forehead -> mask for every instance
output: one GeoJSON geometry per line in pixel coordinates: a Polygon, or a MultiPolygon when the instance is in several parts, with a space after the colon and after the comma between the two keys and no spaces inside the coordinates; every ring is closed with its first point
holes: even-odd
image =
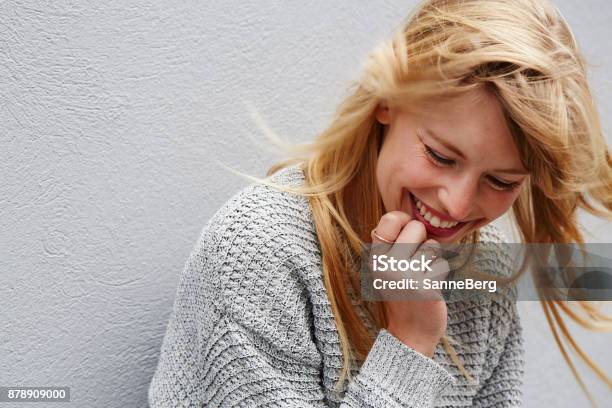
{"type": "Polygon", "coordinates": [[[415,109],[411,109],[415,120],[415,125],[458,148],[467,158],[486,164],[493,164],[498,166],[522,168],[520,157],[501,104],[496,96],[490,91],[480,88],[455,96],[424,101],[415,109]]]}

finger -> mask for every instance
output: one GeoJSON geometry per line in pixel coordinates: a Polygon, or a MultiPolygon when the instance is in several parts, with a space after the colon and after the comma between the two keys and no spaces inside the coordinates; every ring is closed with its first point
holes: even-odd
{"type": "Polygon", "coordinates": [[[433,258],[433,263],[443,258],[442,254],[443,254],[442,248],[439,242],[433,239],[429,239],[422,243],[418,249],[416,255],[424,254],[428,260],[433,258]]]}
{"type": "Polygon", "coordinates": [[[372,232],[372,243],[382,243],[395,242],[403,227],[411,220],[411,216],[409,214],[398,211],[392,211],[383,215],[375,229],[372,232]],[[374,234],[375,232],[379,237],[374,234]]]}
{"type": "Polygon", "coordinates": [[[426,240],[427,234],[425,227],[420,221],[411,220],[403,228],[396,240],[397,248],[405,257],[412,257],[422,242],[426,240]]]}
{"type": "Polygon", "coordinates": [[[419,221],[415,220],[410,220],[404,227],[398,236],[395,242],[402,243],[411,243],[420,244],[425,241],[427,236],[427,232],[423,223],[419,221]]]}

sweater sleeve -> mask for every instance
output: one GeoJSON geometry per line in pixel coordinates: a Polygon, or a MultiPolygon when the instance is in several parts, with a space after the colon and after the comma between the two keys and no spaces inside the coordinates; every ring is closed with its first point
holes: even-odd
{"type": "MultiPolygon", "coordinates": [[[[295,360],[272,344],[254,336],[250,329],[226,317],[217,322],[215,330],[203,345],[197,360],[183,359],[179,355],[165,356],[180,360],[175,363],[176,371],[159,371],[150,389],[149,402],[151,407],[203,406],[218,407],[242,406],[247,407],[271,406],[288,407],[329,407],[321,386],[320,367],[295,360]],[[186,372],[194,376],[181,379],[176,376],[186,372]],[[194,365],[199,362],[199,371],[194,365]]],[[[431,407],[434,399],[451,380],[443,368],[428,358],[419,354],[402,344],[383,329],[359,374],[351,382],[339,407],[431,407]]]]}
{"type": "MultiPolygon", "coordinates": [[[[213,407],[246,406],[317,407],[338,406],[328,400],[323,385],[323,360],[315,336],[312,314],[311,295],[303,271],[309,267],[302,256],[305,231],[287,230],[287,217],[300,217],[289,213],[286,206],[275,213],[267,212],[264,220],[249,215],[246,222],[228,222],[222,217],[208,225],[183,269],[157,367],[149,388],[148,400],[151,407],[213,407]]],[[[348,385],[340,402],[340,407],[430,407],[439,394],[453,382],[453,378],[441,365],[405,345],[385,330],[381,330],[361,369],[348,385]]],[[[242,204],[241,208],[260,208],[242,204]]]]}

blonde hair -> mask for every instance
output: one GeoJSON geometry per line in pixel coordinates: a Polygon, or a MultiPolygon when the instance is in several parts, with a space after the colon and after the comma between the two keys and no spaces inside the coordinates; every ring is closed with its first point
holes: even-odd
{"type": "MultiPolygon", "coordinates": [[[[339,383],[349,375],[353,358],[365,359],[374,341],[351,302],[350,291],[359,292],[358,276],[355,272],[355,256],[370,239],[370,231],[376,226],[384,211],[375,178],[376,163],[384,128],[375,118],[376,108],[383,102],[392,107],[406,106],[427,98],[456,95],[482,86],[497,95],[525,166],[530,172],[530,181],[513,205],[512,214],[524,243],[583,243],[576,217],[577,208],[609,219],[612,212],[612,163],[587,81],[585,62],[568,25],[558,10],[545,0],[432,0],[423,2],[409,15],[402,28],[367,59],[362,76],[338,109],[332,122],[312,143],[288,148],[292,157],[273,166],[268,176],[289,165],[301,163],[307,183],[301,188],[283,188],[308,197],[322,252],[323,276],[332,310],[337,324],[343,357],[343,367],[339,383]],[[372,202],[361,197],[378,197],[372,202]]],[[[556,342],[578,382],[592,401],[568,354],[564,341],[611,387],[612,381],[578,346],[568,331],[560,311],[587,329],[609,331],[612,321],[589,302],[570,302],[542,299],[541,303],[556,342]]],[[[366,303],[368,317],[380,328],[387,323],[379,303],[366,303]]],[[[442,341],[454,362],[469,376],[446,338],[442,341]]],[[[476,232],[469,238],[475,242],[479,236],[476,232]]]]}

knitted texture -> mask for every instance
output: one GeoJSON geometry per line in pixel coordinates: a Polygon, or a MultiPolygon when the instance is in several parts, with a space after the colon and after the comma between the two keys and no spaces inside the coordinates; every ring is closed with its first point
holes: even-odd
{"type": "MultiPolygon", "coordinates": [[[[454,348],[474,381],[467,380],[440,344],[431,359],[408,347],[384,329],[377,330],[374,344],[363,364],[353,369],[351,378],[334,390],[342,365],[342,357],[336,324],[323,282],[321,252],[307,199],[260,184],[252,184],[236,194],[211,218],[186,262],[179,282],[173,309],[161,349],[161,355],[148,392],[150,407],[431,407],[512,407],[520,405],[524,360],[520,325],[514,299],[506,297],[448,301],[447,334],[455,341],[454,348]]],[[[277,183],[296,186],[304,183],[304,173],[297,167],[288,167],[270,178],[277,183]]],[[[508,257],[497,252],[483,261],[489,273],[505,275],[510,274],[508,257]]],[[[482,241],[503,242],[503,237],[491,226],[481,230],[482,241]]]]}

